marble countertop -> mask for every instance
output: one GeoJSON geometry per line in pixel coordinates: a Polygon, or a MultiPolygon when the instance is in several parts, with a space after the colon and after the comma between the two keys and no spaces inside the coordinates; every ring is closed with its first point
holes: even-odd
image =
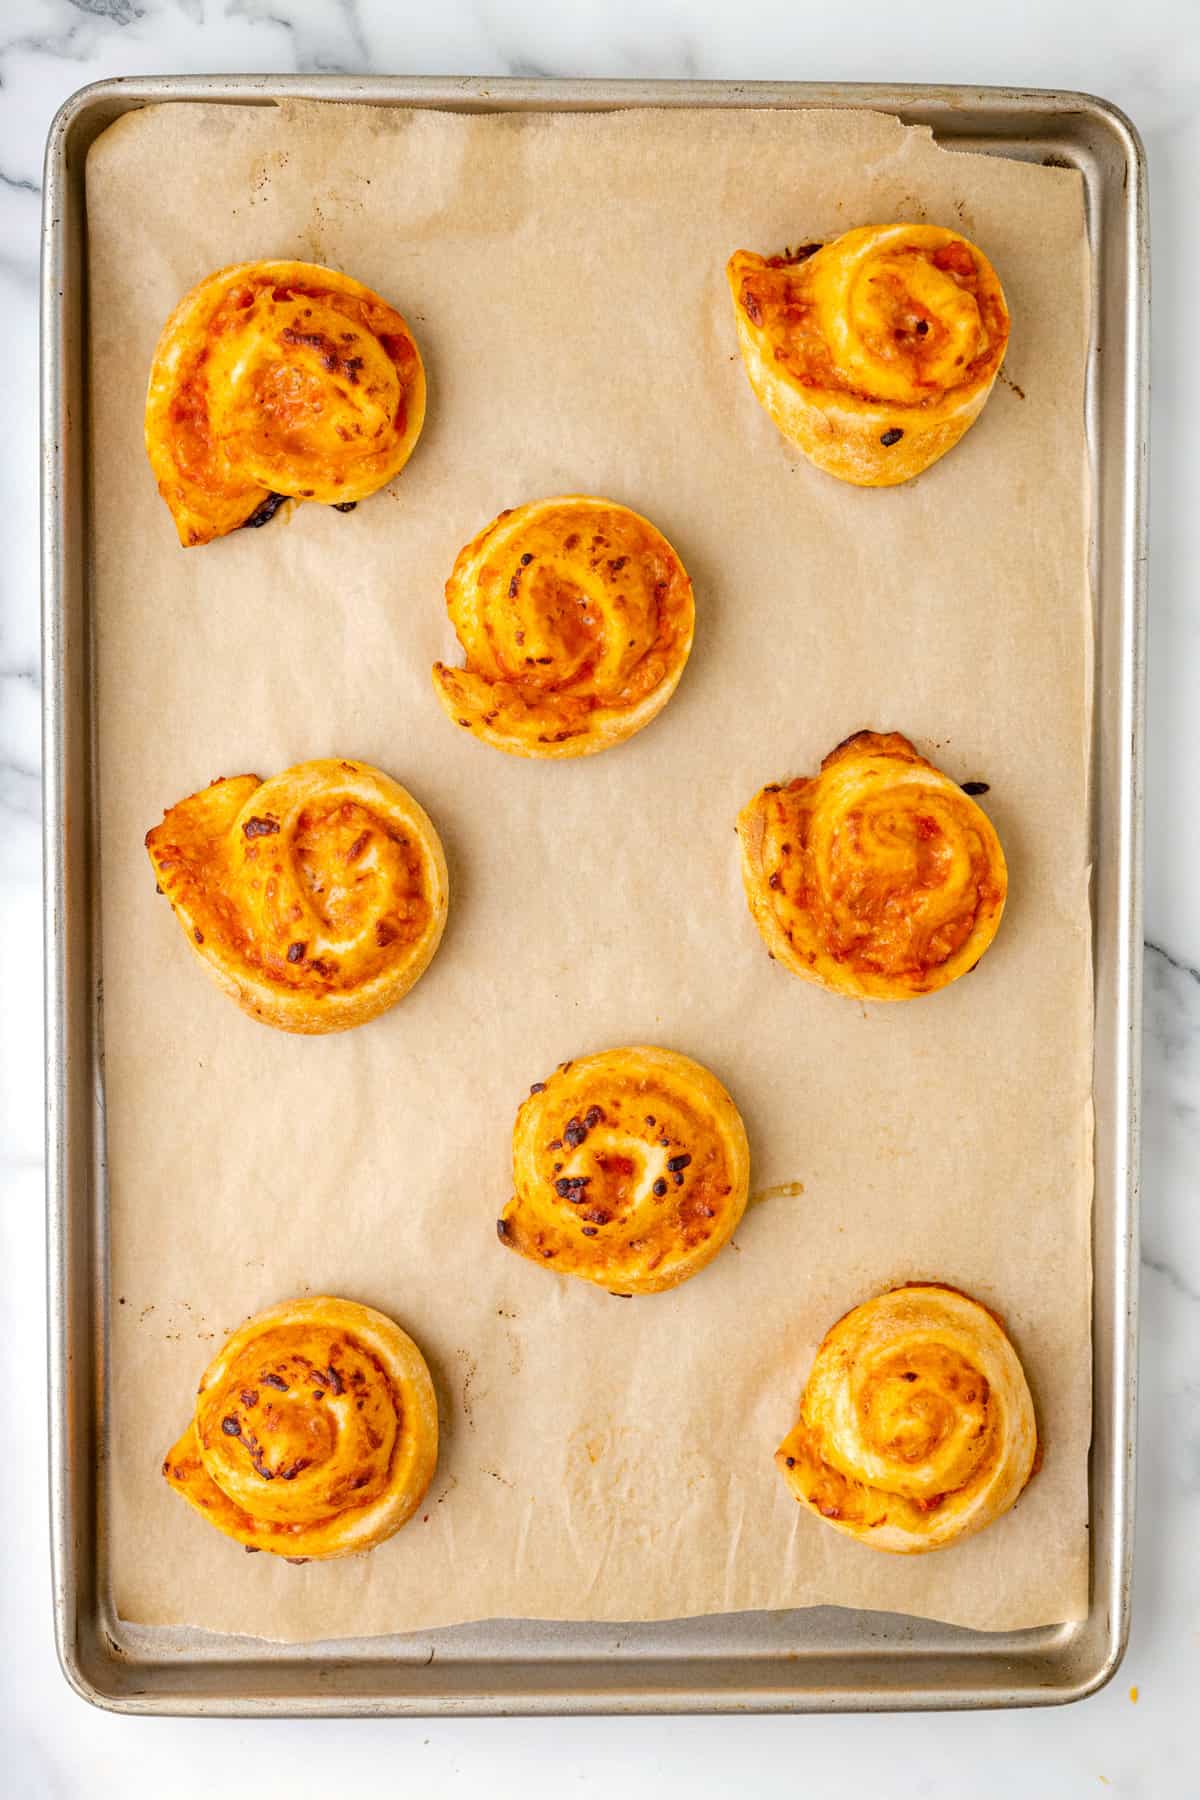
{"type": "Polygon", "coordinates": [[[1200,759],[1200,522],[1188,421],[1200,394],[1200,364],[1183,336],[1200,280],[1195,169],[1200,165],[1200,19],[1193,0],[1144,0],[1133,8],[1097,7],[1086,0],[1017,0],[984,16],[954,0],[928,0],[918,9],[861,0],[852,13],[790,0],[473,0],[418,6],[399,0],[7,0],[0,12],[0,319],[4,524],[0,564],[0,1290],[7,1360],[22,1355],[21,1378],[1,1384],[0,1439],[20,1451],[0,1492],[5,1578],[0,1584],[0,1768],[13,1800],[170,1794],[177,1800],[223,1791],[265,1799],[372,1790],[384,1769],[409,1792],[449,1795],[623,1794],[627,1796],[758,1794],[800,1765],[811,1791],[923,1797],[1075,1796],[1103,1791],[1158,1800],[1200,1793],[1200,1764],[1189,1715],[1200,1689],[1200,1060],[1200,839],[1188,794],[1200,759]],[[85,1707],[63,1683],[52,1648],[46,1520],[42,1180],[36,330],[41,161],[53,110],[79,85],[108,75],[252,70],[970,82],[1087,89],[1118,101],[1138,126],[1149,150],[1154,251],[1151,626],[1149,696],[1140,1480],[1132,1641],[1124,1666],[1106,1691],[1074,1708],[1016,1714],[787,1719],[199,1722],[116,1718],[85,1707]]]}

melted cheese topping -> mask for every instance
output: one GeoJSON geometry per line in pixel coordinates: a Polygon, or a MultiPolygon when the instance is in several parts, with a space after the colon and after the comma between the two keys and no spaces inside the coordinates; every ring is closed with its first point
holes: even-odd
{"type": "Polygon", "coordinates": [[[771,952],[793,972],[842,993],[877,999],[904,999],[939,989],[974,967],[996,934],[1007,894],[1007,870],[998,838],[984,812],[955,782],[931,766],[901,734],[861,732],[824,759],[820,775],[762,789],[738,820],[747,901],[771,952]]]}
{"type": "Polygon", "coordinates": [[[666,704],[678,683],[691,648],[695,615],[691,585],[675,551],[649,521],[617,504],[580,495],[532,503],[501,515],[461,551],[445,590],[449,614],[467,661],[464,670],[434,665],[434,687],[449,716],[484,741],[510,753],[529,756],[575,756],[592,753],[623,741],[647,724],[666,704]]]}
{"type": "Polygon", "coordinates": [[[687,1057],[649,1046],[609,1051],[564,1064],[544,1082],[538,1082],[518,1112],[513,1139],[514,1196],[498,1222],[499,1237],[507,1246],[559,1273],[574,1274],[621,1294],[654,1293],[675,1286],[704,1267],[728,1241],[744,1211],[748,1194],[749,1153],[742,1121],[731,1098],[711,1073],[687,1057]]]}
{"type": "Polygon", "coordinates": [[[265,782],[253,775],[221,780],[170,809],[145,840],[157,880],[197,952],[247,1012],[283,1029],[312,1033],[348,1028],[376,1015],[401,997],[428,966],[442,934],[448,902],[444,855],[430,819],[397,782],[359,762],[324,760],[300,765],[265,782]]]}
{"type": "Polygon", "coordinates": [[[294,1558],[332,1557],[370,1548],[397,1530],[417,1507],[433,1474],[437,1453],[437,1407],[429,1372],[416,1345],[387,1317],[351,1302],[325,1297],[283,1304],[253,1319],[233,1336],[206,1370],[198,1392],[193,1420],[162,1464],[166,1480],[219,1529],[243,1544],[294,1558]]]}
{"type": "Polygon", "coordinates": [[[819,1349],[802,1398],[799,1420],[776,1454],[776,1462],[797,1499],[839,1529],[881,1550],[904,1554],[932,1550],[982,1529],[1011,1507],[1035,1470],[1038,1442],[1033,1406],[1021,1365],[999,1321],[980,1304],[956,1290],[936,1285],[917,1285],[894,1290],[856,1308],[834,1326],[819,1349]]]}
{"type": "Polygon", "coordinates": [[[145,429],[148,456],[184,546],[200,544],[263,516],[275,496],[286,496],[349,508],[390,481],[411,455],[423,422],[426,389],[420,356],[403,317],[369,288],[334,271],[301,262],[242,264],[216,272],[186,296],[164,328],[150,373],[145,429]]]}

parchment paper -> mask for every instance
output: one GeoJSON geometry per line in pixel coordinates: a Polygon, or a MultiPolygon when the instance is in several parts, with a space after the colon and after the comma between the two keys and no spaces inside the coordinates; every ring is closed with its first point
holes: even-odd
{"type": "Polygon", "coordinates": [[[1082,197],[1075,173],[937,150],[926,132],[863,113],[705,112],[473,117],[307,105],[260,109],[173,104],[130,114],[98,140],[88,163],[106,1073],[114,1309],[110,1494],[114,1598],[123,1617],[291,1639],[396,1631],[494,1615],[629,1620],[835,1601],[999,1629],[1077,1618],[1086,1610],[1089,1397],[1090,979],[1086,806],[1089,643],[1083,395],[1086,313],[1082,197]],[[216,777],[343,752],[375,762],[409,786],[438,823],[452,872],[450,925],[431,971],[395,1011],[351,1034],[304,1041],[245,1019],[203,975],[155,888],[141,840],[165,807],[216,777]],[[422,443],[401,478],[350,516],[309,505],[202,550],[180,551],[141,447],[144,383],[159,329],[181,293],[220,264],[280,255],[344,266],[406,313],[429,368],[430,408],[422,443]],[[1014,321],[1006,377],[963,444],[911,486],[864,493],[819,474],[784,442],[752,396],[737,353],[723,264],[735,247],[771,249],[898,216],[948,222],[981,243],[1002,275],[1014,321]],[[857,727],[900,728],[959,779],[981,779],[1011,866],[1008,915],[978,971],[933,999],[868,1008],[805,985],[768,960],[740,892],[733,818],[761,782],[802,772],[857,727]],[[443,1455],[423,1514],[368,1558],[299,1567],[243,1553],[177,1500],[158,1473],[218,1341],[252,1312],[288,1296],[326,1289],[396,1316],[426,1350],[441,1396],[443,1455]],[[627,746],[581,762],[541,765],[496,754],[447,722],[429,685],[434,658],[457,659],[441,591],[458,548],[505,505],[573,489],[612,497],[647,513],[678,547],[697,590],[696,651],[665,715],[627,746]],[[974,1540],[931,1557],[891,1558],[844,1539],[795,1505],[772,1465],[821,1334],[845,1309],[887,1285],[922,1276],[960,1285],[1003,1312],[1031,1376],[1046,1462],[1015,1512],[974,1540]],[[509,1190],[511,1121],[529,1083],[572,1055],[639,1040],[682,1049],[715,1069],[745,1114],[756,1190],[803,1184],[755,1206],[718,1262],[671,1295],[625,1302],[507,1255],[493,1225],[509,1190]]]}

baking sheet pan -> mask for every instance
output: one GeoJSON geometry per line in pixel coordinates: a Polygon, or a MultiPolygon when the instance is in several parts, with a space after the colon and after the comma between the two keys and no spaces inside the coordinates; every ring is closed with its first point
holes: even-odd
{"type": "Polygon", "coordinates": [[[153,1710],[507,1710],[983,1704],[1072,1697],[1112,1672],[1124,1633],[1128,1531],[1129,1351],[1138,960],[1136,731],[1139,669],[1140,389],[1142,176],[1135,138],[1109,108],[1075,97],[664,84],[418,83],[335,79],[297,82],[256,80],[108,83],[69,102],[52,133],[47,190],[47,813],[50,927],[52,1400],[56,1442],[56,1582],[65,1665],[79,1686],[106,1703],[153,1710]],[[628,105],[865,104],[934,126],[942,141],[1070,162],[1084,174],[1096,286],[1089,423],[1097,486],[1096,977],[1097,981],[1096,1432],[1092,1474],[1093,1598],[1084,1625],[989,1637],[839,1610],[705,1619],[651,1628],[487,1624],[414,1638],[283,1648],[119,1625],[105,1599],[104,1187],[97,1083],[90,746],[87,733],[86,570],[79,552],[87,512],[82,456],[83,216],[78,183],[87,143],[126,107],[164,98],[269,100],[283,94],[412,104],[563,107],[628,105]],[[87,1372],[86,1405],[69,1405],[64,1383],[87,1372]]]}

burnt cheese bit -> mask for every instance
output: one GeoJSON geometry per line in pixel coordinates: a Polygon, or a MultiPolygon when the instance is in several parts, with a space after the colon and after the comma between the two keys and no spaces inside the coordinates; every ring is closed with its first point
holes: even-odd
{"type": "Polygon", "coordinates": [[[280,829],[279,821],[269,816],[264,817],[252,816],[243,823],[243,833],[248,840],[279,833],[280,829]]]}
{"type": "Polygon", "coordinates": [[[583,1123],[588,1130],[594,1129],[602,1120],[604,1116],[602,1109],[594,1104],[585,1114],[583,1123]]]}
{"type": "Polygon", "coordinates": [[[268,493],[244,521],[239,529],[257,529],[268,523],[275,515],[288,496],[277,493],[268,493]]]}
{"type": "Polygon", "coordinates": [[[238,1420],[235,1416],[229,1415],[222,1419],[222,1431],[227,1435],[233,1437],[241,1437],[241,1428],[238,1420]]]}
{"type": "Polygon", "coordinates": [[[582,1144],[587,1135],[587,1129],[578,1117],[574,1116],[569,1121],[563,1133],[563,1139],[566,1145],[573,1149],[582,1144]]]}
{"type": "Polygon", "coordinates": [[[259,1377],[264,1384],[286,1393],[288,1386],[287,1382],[279,1376],[270,1372],[265,1372],[259,1377]]]}
{"type": "Polygon", "coordinates": [[[782,256],[767,259],[771,267],[783,267],[796,265],[807,260],[822,248],[822,243],[818,241],[795,247],[786,246],[782,256]]]}
{"type": "Polygon", "coordinates": [[[884,447],[891,447],[902,439],[904,434],[901,428],[892,427],[882,434],[879,441],[884,447]]]}
{"type": "Polygon", "coordinates": [[[289,945],[287,952],[287,961],[292,964],[297,963],[302,960],[307,946],[305,941],[297,941],[289,945]]]}
{"type": "Polygon", "coordinates": [[[196,942],[199,945],[204,943],[204,936],[201,930],[198,928],[194,928],[193,935],[196,942]]]}

